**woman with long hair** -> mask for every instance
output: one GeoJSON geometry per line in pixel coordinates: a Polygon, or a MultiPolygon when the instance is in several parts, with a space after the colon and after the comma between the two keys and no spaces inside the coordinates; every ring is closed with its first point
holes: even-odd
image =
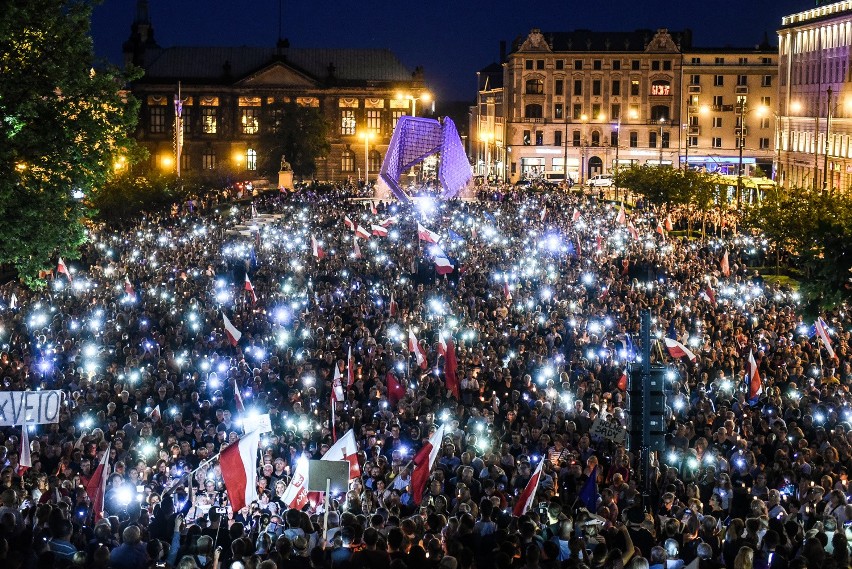
{"type": "Polygon", "coordinates": [[[741,547],[733,563],[733,569],[753,569],[754,551],[751,547],[741,547]]]}

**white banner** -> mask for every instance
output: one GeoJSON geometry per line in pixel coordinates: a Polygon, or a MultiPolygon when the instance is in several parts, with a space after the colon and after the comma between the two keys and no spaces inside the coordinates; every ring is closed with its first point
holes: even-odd
{"type": "Polygon", "coordinates": [[[62,392],[58,390],[48,391],[22,391],[0,392],[0,426],[12,426],[28,424],[41,424],[58,423],[62,396],[62,392]]]}
{"type": "Polygon", "coordinates": [[[619,444],[624,444],[626,435],[625,428],[620,424],[616,422],[606,421],[598,417],[593,423],[590,429],[590,433],[619,444]]]}

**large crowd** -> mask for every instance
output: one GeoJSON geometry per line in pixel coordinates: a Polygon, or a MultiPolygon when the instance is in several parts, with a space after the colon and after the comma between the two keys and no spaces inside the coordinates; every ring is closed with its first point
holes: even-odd
{"type": "Polygon", "coordinates": [[[363,569],[784,568],[848,568],[852,517],[847,487],[852,458],[852,416],[848,310],[825,314],[834,357],[805,320],[796,291],[766,282],[751,268],[766,256],[767,243],[717,211],[705,226],[690,222],[693,212],[657,211],[640,203],[632,208],[569,193],[520,194],[505,188],[476,201],[441,202],[425,196],[412,205],[349,199],[345,191],[263,196],[239,203],[187,207],[166,216],[149,216],[122,230],[92,226],[80,257],[38,291],[10,283],[1,289],[0,374],[5,390],[61,389],[64,395],[58,423],[27,427],[31,467],[21,468],[21,427],[2,428],[0,451],[0,558],[5,569],[54,567],[131,568],[363,569]],[[666,450],[655,455],[646,473],[623,441],[594,429],[602,422],[628,424],[626,366],[640,354],[639,321],[646,308],[652,314],[652,359],[667,366],[666,450]],[[284,496],[299,459],[321,457],[338,436],[352,428],[358,444],[361,475],[330,500],[327,535],[323,500],[292,509],[284,496]],[[270,414],[272,431],[262,436],[257,465],[258,500],[238,511],[231,509],[216,454],[243,436],[243,421],[251,414],[270,414]],[[411,488],[412,458],[440,424],[446,433],[420,503],[411,488]],[[103,510],[96,511],[85,488],[106,452],[108,474],[103,510]],[[439,339],[454,339],[458,362],[458,397],[448,389],[439,339]],[[334,368],[347,374],[352,351],[354,381],[330,414],[334,368]],[[544,462],[532,505],[517,517],[515,507],[534,471],[544,462]],[[753,352],[762,387],[758,400],[749,402],[748,354],[753,352]],[[694,351],[698,359],[673,358],[660,341],[669,336],[694,351]],[[409,349],[409,331],[415,335],[427,360],[420,366],[409,349]],[[353,228],[384,226],[388,234],[356,238],[353,228]],[[418,223],[442,237],[437,245],[418,239],[418,223]],[[235,347],[225,332],[223,314],[243,336],[235,347]],[[438,275],[434,257],[449,258],[453,272],[438,275]],[[404,394],[388,393],[389,382],[403,387],[404,394]],[[725,251],[731,271],[721,269],[725,251]]]}

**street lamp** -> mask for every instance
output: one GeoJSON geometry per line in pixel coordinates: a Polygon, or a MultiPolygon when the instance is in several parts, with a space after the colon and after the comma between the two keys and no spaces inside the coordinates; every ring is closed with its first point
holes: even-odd
{"type": "Polygon", "coordinates": [[[375,134],[372,130],[367,129],[361,133],[360,137],[364,140],[365,154],[365,187],[369,187],[369,141],[374,138],[375,134]]]}
{"type": "Polygon", "coordinates": [[[580,174],[580,184],[583,185],[585,178],[586,170],[585,168],[586,146],[588,142],[587,133],[588,115],[582,114],[580,118],[583,126],[582,131],[581,150],[579,174],[580,174]]]}
{"type": "Polygon", "coordinates": [[[658,166],[662,168],[663,162],[663,129],[666,122],[665,117],[661,117],[658,122],[659,122],[659,150],[660,148],[659,155],[659,161],[658,166]]]}
{"type": "Polygon", "coordinates": [[[397,92],[397,100],[410,100],[412,105],[412,117],[416,117],[416,104],[418,100],[424,103],[429,103],[432,99],[432,95],[427,91],[425,91],[418,96],[407,93],[397,92]]]}

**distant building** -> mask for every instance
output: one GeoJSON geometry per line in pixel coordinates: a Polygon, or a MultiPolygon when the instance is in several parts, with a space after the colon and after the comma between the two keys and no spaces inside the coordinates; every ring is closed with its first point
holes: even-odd
{"type": "Polygon", "coordinates": [[[693,47],[691,31],[639,30],[632,32],[543,32],[535,28],[524,38],[516,39],[508,56],[501,57],[502,79],[496,64],[479,71],[478,103],[471,111],[471,155],[478,175],[494,171],[513,182],[526,177],[544,176],[557,181],[567,173],[575,182],[622,167],[646,164],[678,167],[688,162],[690,167],[735,174],[740,162],[738,142],[742,139],[744,175],[751,175],[759,167],[770,174],[774,149],[774,101],[777,51],[766,44],[750,49],[707,49],[693,47]],[[740,112],[745,111],[744,124],[740,112]]]}
{"type": "Polygon", "coordinates": [[[850,66],[850,47],[852,43],[852,3],[848,0],[824,5],[784,17],[779,32],[780,149],[778,156],[781,183],[785,186],[848,191],[852,184],[852,102],[849,98],[852,70],[850,66]]]}
{"type": "MultiPolygon", "coordinates": [[[[132,85],[133,94],[142,102],[137,140],[151,152],[149,167],[173,172],[176,166],[175,99],[180,82],[183,123],[180,171],[226,175],[234,179],[255,179],[261,158],[259,144],[262,133],[274,128],[281,104],[287,102],[320,109],[330,124],[331,153],[317,165],[316,179],[337,181],[364,178],[367,160],[371,180],[375,180],[394,127],[399,116],[432,110],[420,97],[428,93],[421,69],[407,70],[392,52],[382,49],[291,49],[285,39],[273,47],[161,47],[156,44],[145,0],[139,0],[130,36],[124,47],[125,61],[141,67],[146,74],[132,85]]],[[[268,155],[267,159],[279,165],[280,157],[268,155]]]]}

